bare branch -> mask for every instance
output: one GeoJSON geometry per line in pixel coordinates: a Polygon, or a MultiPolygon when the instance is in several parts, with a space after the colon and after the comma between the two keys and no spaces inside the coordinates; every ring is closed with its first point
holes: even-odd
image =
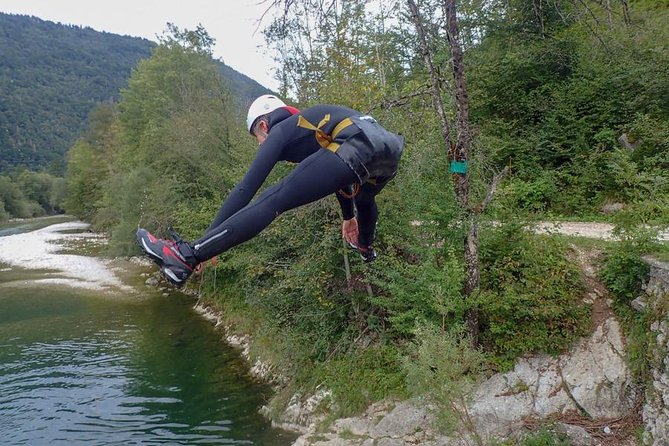
{"type": "Polygon", "coordinates": [[[432,94],[433,104],[437,112],[442,129],[443,136],[446,146],[447,151],[450,151],[451,145],[451,134],[450,127],[446,115],[439,85],[439,77],[431,56],[426,33],[416,4],[414,0],[407,0],[408,5],[411,12],[411,18],[418,34],[420,50],[430,75],[432,87],[432,94]]]}
{"type": "MultiPolygon", "coordinates": [[[[598,18],[585,2],[584,0],[574,0],[574,3],[579,2],[594,20],[596,25],[599,26],[600,24],[598,18]]],[[[609,48],[594,28],[592,27],[587,19],[584,19],[583,21],[597,39],[602,45],[602,46],[607,49],[609,48]]]]}
{"type": "Polygon", "coordinates": [[[413,92],[406,95],[390,99],[385,100],[381,103],[377,105],[372,107],[368,112],[370,113],[374,110],[381,108],[386,109],[391,109],[391,108],[405,105],[410,99],[424,95],[431,94],[431,87],[426,85],[413,92]]]}
{"type": "Polygon", "coordinates": [[[505,168],[494,176],[484,199],[478,207],[475,210],[476,213],[481,213],[485,211],[485,210],[492,200],[498,186],[502,179],[508,174],[509,170],[509,166],[505,166],[505,168]]]}

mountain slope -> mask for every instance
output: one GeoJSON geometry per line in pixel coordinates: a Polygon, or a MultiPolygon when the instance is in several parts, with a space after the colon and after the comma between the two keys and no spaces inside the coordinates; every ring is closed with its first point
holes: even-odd
{"type": "MultiPolygon", "coordinates": [[[[155,43],[145,39],[100,32],[87,28],[59,24],[34,17],[0,13],[0,116],[0,173],[21,166],[36,170],[49,167],[57,173],[62,172],[64,154],[85,128],[89,111],[99,102],[118,100],[120,88],[125,87],[131,71],[140,59],[149,57],[155,43]]],[[[223,76],[243,102],[268,91],[265,87],[218,61],[223,76]]]]}

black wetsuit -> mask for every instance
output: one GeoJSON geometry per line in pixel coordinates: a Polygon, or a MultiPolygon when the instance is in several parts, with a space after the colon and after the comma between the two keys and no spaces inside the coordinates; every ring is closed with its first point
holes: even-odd
{"type": "Polygon", "coordinates": [[[256,157],[242,181],[237,184],[226,199],[204,237],[191,243],[198,261],[205,261],[255,236],[283,212],[317,200],[357,183],[361,185],[359,193],[352,199],[337,193],[345,221],[355,216],[354,205],[357,212],[360,246],[371,246],[378,216],[375,197],[395,174],[403,146],[403,138],[384,129],[372,118],[349,108],[330,105],[318,105],[288,117],[281,108],[270,115],[270,130],[266,140],[259,148],[256,157]],[[290,174],[263,192],[255,201],[249,203],[277,162],[282,161],[300,163],[290,174]]]}

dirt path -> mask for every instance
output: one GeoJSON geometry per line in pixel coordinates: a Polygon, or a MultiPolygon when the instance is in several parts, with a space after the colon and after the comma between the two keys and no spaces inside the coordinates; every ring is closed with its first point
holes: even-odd
{"type": "MultiPolygon", "coordinates": [[[[614,238],[612,233],[614,225],[606,223],[582,222],[539,222],[536,229],[540,232],[551,233],[558,233],[566,235],[570,235],[607,240],[611,240],[614,238]]],[[[661,233],[659,237],[660,241],[669,241],[669,230],[661,233]]]]}

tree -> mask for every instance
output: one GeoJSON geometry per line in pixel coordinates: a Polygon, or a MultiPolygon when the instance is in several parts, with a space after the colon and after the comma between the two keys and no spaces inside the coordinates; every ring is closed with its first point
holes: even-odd
{"type": "MultiPolygon", "coordinates": [[[[449,122],[442,98],[442,89],[428,39],[419,10],[414,0],[407,0],[413,22],[418,35],[422,54],[429,72],[432,85],[432,93],[433,103],[441,124],[443,137],[455,187],[454,191],[457,199],[464,211],[464,220],[468,228],[467,235],[464,242],[464,255],[466,266],[466,277],[463,291],[465,299],[469,298],[479,289],[480,277],[478,229],[479,225],[478,216],[489,204],[500,181],[506,173],[506,169],[495,175],[484,200],[479,204],[472,203],[470,192],[470,177],[469,164],[471,148],[471,137],[469,119],[469,103],[466,84],[463,51],[460,43],[455,0],[447,0],[443,1],[444,17],[444,27],[451,55],[451,64],[454,86],[450,93],[453,97],[456,119],[455,126],[449,122]],[[455,137],[451,130],[455,127],[455,137]]],[[[466,317],[470,335],[474,344],[478,343],[479,324],[478,311],[472,307],[468,312],[466,317]]]]}
{"type": "Polygon", "coordinates": [[[112,249],[119,253],[130,253],[134,248],[134,233],[138,225],[150,226],[160,234],[170,223],[192,236],[205,229],[222,195],[231,184],[231,174],[245,155],[244,151],[232,149],[238,142],[243,131],[237,111],[237,101],[225,84],[210,56],[212,40],[201,26],[195,31],[181,30],[170,24],[170,35],[163,36],[149,59],[142,61],[133,72],[126,89],[121,92],[121,101],[116,105],[104,104],[94,110],[89,117],[89,128],[84,137],[70,150],[68,162],[69,208],[91,219],[96,225],[112,232],[112,249]]]}

